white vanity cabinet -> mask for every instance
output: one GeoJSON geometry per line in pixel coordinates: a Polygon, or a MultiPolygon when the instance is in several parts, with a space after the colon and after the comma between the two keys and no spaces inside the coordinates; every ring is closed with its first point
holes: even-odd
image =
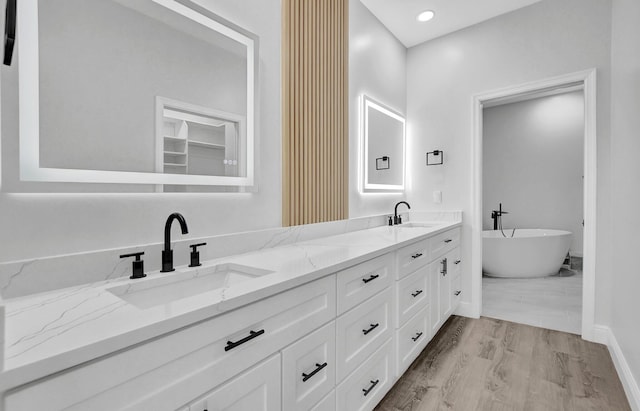
{"type": "Polygon", "coordinates": [[[59,410],[212,411],[216,410],[251,411],[359,411],[372,410],[422,351],[456,307],[461,294],[460,228],[455,228],[432,236],[426,236],[404,247],[375,257],[319,279],[146,342],[17,388],[4,395],[4,411],[59,410]]]}

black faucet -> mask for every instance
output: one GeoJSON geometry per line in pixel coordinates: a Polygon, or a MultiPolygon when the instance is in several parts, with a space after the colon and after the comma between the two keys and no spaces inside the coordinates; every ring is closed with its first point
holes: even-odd
{"type": "Polygon", "coordinates": [[[501,218],[503,214],[508,214],[508,212],[502,210],[502,205],[503,204],[499,203],[499,209],[497,210],[492,210],[491,217],[493,220],[493,229],[498,231],[499,221],[501,222],[501,218]]]}
{"type": "Polygon", "coordinates": [[[173,221],[177,219],[181,227],[182,235],[187,234],[188,232],[186,221],[181,214],[176,212],[171,214],[167,219],[165,224],[164,239],[164,248],[162,252],[162,267],[161,272],[171,272],[175,270],[173,266],[173,251],[171,248],[171,228],[173,221]]]}
{"type": "Polygon", "coordinates": [[[398,215],[397,210],[399,205],[401,204],[405,204],[408,208],[409,209],[411,209],[410,205],[405,201],[400,201],[395,205],[394,212],[394,224],[402,224],[402,219],[400,215],[398,215]]]}

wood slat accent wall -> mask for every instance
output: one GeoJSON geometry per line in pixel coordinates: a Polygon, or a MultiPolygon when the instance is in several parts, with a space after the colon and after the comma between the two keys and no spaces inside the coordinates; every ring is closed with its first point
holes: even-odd
{"type": "Polygon", "coordinates": [[[282,47],[283,101],[283,226],[287,226],[345,219],[348,215],[348,35],[348,0],[283,0],[283,43],[282,47]]]}

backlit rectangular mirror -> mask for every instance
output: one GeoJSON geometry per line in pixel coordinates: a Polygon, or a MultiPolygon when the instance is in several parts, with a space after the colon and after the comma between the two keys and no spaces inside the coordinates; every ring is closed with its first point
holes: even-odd
{"type": "Polygon", "coordinates": [[[363,191],[403,191],[405,187],[405,118],[398,112],[383,104],[363,94],[362,98],[363,170],[363,191]]]}
{"type": "Polygon", "coordinates": [[[18,26],[20,102],[20,160],[21,180],[29,181],[154,184],[161,191],[186,191],[185,186],[252,186],[254,179],[254,131],[257,43],[255,35],[186,0],[21,0],[18,4],[18,26]]]}

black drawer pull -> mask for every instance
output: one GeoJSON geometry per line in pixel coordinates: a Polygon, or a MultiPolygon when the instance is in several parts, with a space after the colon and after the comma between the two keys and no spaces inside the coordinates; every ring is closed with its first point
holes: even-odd
{"type": "Polygon", "coordinates": [[[423,334],[424,333],[420,332],[416,334],[416,336],[411,338],[415,343],[423,334]]]}
{"type": "Polygon", "coordinates": [[[417,253],[411,256],[414,259],[421,257],[424,254],[420,253],[417,253]]]}
{"type": "Polygon", "coordinates": [[[379,382],[379,379],[378,379],[374,381],[370,381],[372,385],[367,389],[362,389],[363,393],[364,391],[364,396],[367,396],[379,382]]]}
{"type": "Polygon", "coordinates": [[[458,259],[459,260],[455,260],[454,263],[455,264],[457,265],[458,264],[462,261],[458,259]]]}
{"type": "Polygon", "coordinates": [[[365,284],[369,282],[374,280],[380,276],[376,274],[375,275],[371,275],[370,277],[366,279],[362,279],[362,280],[365,284]]]}
{"type": "Polygon", "coordinates": [[[411,294],[413,298],[414,296],[414,298],[421,294],[424,291],[422,290],[417,290],[416,292],[412,293],[411,294]]]}
{"type": "Polygon", "coordinates": [[[455,294],[454,292],[455,296],[457,296],[461,294],[461,290],[456,291],[455,294]]]}
{"type": "Polygon", "coordinates": [[[302,373],[302,377],[303,377],[302,381],[305,382],[316,374],[328,365],[327,362],[322,363],[324,364],[319,364],[317,363],[315,364],[317,368],[312,371],[310,374],[302,373]]]}
{"type": "Polygon", "coordinates": [[[443,241],[446,243],[448,243],[452,241],[452,239],[447,239],[443,241]]]}
{"type": "Polygon", "coordinates": [[[379,326],[379,323],[375,323],[377,324],[370,324],[370,328],[366,330],[362,330],[364,335],[366,335],[372,331],[379,326]]]}
{"type": "Polygon", "coordinates": [[[262,330],[256,331],[250,331],[250,335],[239,340],[237,342],[227,341],[227,345],[225,347],[225,351],[228,351],[241,345],[263,334],[264,334],[265,330],[263,328],[262,330]]]}

